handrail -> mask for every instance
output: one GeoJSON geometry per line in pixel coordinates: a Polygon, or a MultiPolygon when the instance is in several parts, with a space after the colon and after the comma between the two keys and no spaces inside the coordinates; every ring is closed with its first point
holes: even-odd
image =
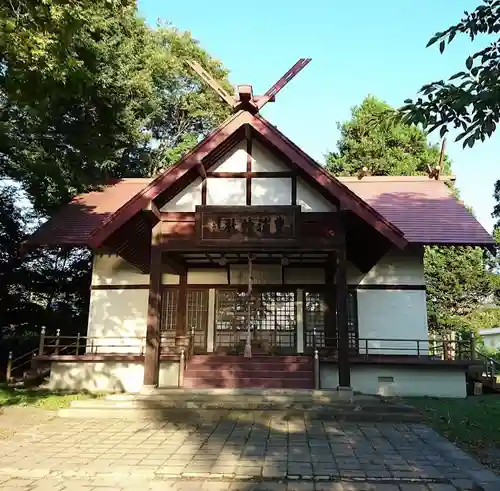
{"type": "MultiPolygon", "coordinates": [[[[445,360],[473,360],[474,356],[475,344],[473,339],[458,340],[440,339],[422,339],[368,338],[359,338],[350,341],[349,347],[349,351],[354,355],[367,358],[371,356],[378,356],[382,355],[389,356],[411,356],[419,359],[423,358],[427,359],[431,358],[445,360]]],[[[324,332],[320,332],[321,335],[315,340],[314,345],[323,354],[327,353],[337,354],[339,349],[338,338],[324,336],[324,332]]]]}
{"type": "Polygon", "coordinates": [[[488,377],[494,378],[496,376],[496,372],[500,372],[500,362],[489,356],[484,354],[480,350],[476,348],[476,353],[479,357],[485,361],[486,375],[488,377]]]}

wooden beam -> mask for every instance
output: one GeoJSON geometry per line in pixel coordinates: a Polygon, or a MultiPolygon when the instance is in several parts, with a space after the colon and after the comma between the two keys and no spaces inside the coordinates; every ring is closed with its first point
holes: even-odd
{"type": "Polygon", "coordinates": [[[160,332],[161,304],[162,255],[161,249],[159,246],[159,236],[161,232],[161,221],[153,229],[151,245],[151,259],[147,323],[144,368],[144,386],[154,387],[158,385],[160,342],[161,336],[160,332]]]}
{"type": "Polygon", "coordinates": [[[259,110],[268,102],[275,98],[276,95],[311,61],[311,58],[301,58],[272,86],[256,104],[259,110]]]}
{"type": "Polygon", "coordinates": [[[198,62],[194,61],[187,61],[187,63],[198,76],[218,94],[221,99],[225,101],[230,107],[235,107],[236,103],[235,99],[228,94],[225,89],[221,86],[219,82],[214,79],[198,62]]]}
{"type": "Polygon", "coordinates": [[[343,240],[341,245],[338,250],[336,256],[336,292],[337,314],[338,359],[339,387],[344,388],[350,387],[349,341],[348,320],[347,310],[348,308],[348,289],[347,284],[346,255],[345,240],[343,240]]]}
{"type": "Polygon", "coordinates": [[[181,338],[187,335],[187,272],[181,275],[180,274],[178,289],[177,317],[176,324],[176,338],[181,338]]]}
{"type": "Polygon", "coordinates": [[[250,175],[252,171],[252,134],[250,125],[245,125],[245,138],[246,142],[247,162],[246,170],[247,174],[246,181],[246,205],[250,206],[252,202],[251,196],[252,182],[250,175]]]}
{"type": "Polygon", "coordinates": [[[153,201],[150,201],[146,207],[145,206],[144,211],[148,213],[148,215],[152,215],[160,221],[161,219],[161,213],[153,201]]]}
{"type": "Polygon", "coordinates": [[[166,272],[173,274],[179,275],[183,275],[187,273],[187,269],[184,263],[180,257],[172,257],[172,254],[166,253],[162,259],[162,263],[166,272]]]}

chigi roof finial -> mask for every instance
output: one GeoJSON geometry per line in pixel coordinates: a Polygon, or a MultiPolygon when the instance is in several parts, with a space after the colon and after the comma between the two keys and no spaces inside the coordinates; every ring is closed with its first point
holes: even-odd
{"type": "Polygon", "coordinates": [[[311,60],[311,58],[301,58],[273,85],[266,91],[264,95],[258,96],[253,94],[253,90],[251,85],[237,85],[235,92],[235,96],[231,96],[198,62],[192,61],[187,62],[191,69],[224,100],[229,105],[233,108],[233,111],[244,110],[250,111],[253,114],[257,113],[266,103],[275,101],[275,97],[311,60]]]}

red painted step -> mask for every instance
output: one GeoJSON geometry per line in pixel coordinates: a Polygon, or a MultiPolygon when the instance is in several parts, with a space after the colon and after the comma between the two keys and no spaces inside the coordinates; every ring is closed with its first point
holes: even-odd
{"type": "Polygon", "coordinates": [[[312,358],[305,356],[275,356],[257,355],[250,358],[239,356],[213,354],[209,355],[196,355],[189,361],[184,378],[184,387],[189,388],[268,388],[313,389],[313,365],[312,358]]]}

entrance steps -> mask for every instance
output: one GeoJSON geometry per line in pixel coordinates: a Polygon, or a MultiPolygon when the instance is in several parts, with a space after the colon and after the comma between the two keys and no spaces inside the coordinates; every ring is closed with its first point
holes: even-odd
{"type": "Polygon", "coordinates": [[[231,355],[210,354],[206,355],[194,355],[189,362],[184,377],[184,387],[201,389],[206,388],[249,388],[272,389],[313,389],[314,385],[313,362],[312,357],[304,356],[283,356],[255,355],[251,358],[246,358],[241,355],[231,355]]]}
{"type": "Polygon", "coordinates": [[[59,410],[59,416],[70,418],[104,418],[149,419],[160,421],[198,422],[208,418],[248,417],[252,418],[319,419],[364,422],[421,422],[420,413],[415,409],[405,405],[387,402],[373,396],[354,395],[351,399],[345,399],[346,394],[335,390],[229,389],[212,389],[208,390],[186,389],[157,389],[148,394],[119,394],[109,395],[102,399],[72,401],[70,408],[59,410]]]}

